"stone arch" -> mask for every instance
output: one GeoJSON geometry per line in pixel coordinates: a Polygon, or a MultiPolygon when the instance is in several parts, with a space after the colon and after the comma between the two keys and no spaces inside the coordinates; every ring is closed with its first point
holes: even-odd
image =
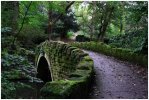
{"type": "Polygon", "coordinates": [[[81,50],[75,47],[73,47],[64,43],[52,41],[46,41],[37,46],[36,51],[35,61],[37,70],[39,77],[47,83],[40,89],[40,93],[43,99],[44,98],[50,98],[48,99],[57,98],[85,98],[89,89],[90,84],[93,73],[93,60],[85,53],[81,50]],[[48,82],[46,81],[51,81],[53,82],[48,82]],[[58,90],[56,93],[55,90],[58,90]],[[49,76],[51,77],[46,77],[49,76]],[[50,88],[50,92],[49,90],[50,88]],[[79,90],[79,94],[78,92],[79,90]]]}
{"type": "Polygon", "coordinates": [[[39,56],[37,64],[37,77],[41,79],[45,82],[52,81],[53,79],[52,80],[52,75],[50,67],[51,67],[50,64],[47,59],[46,56],[40,55],[39,56]]]}

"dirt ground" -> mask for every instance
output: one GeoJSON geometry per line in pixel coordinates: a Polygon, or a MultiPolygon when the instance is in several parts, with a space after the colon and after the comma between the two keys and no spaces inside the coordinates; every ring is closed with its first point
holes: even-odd
{"type": "Polygon", "coordinates": [[[93,52],[89,51],[84,51],[88,53],[93,60],[94,62],[95,77],[94,81],[89,98],[94,99],[101,99],[99,98],[108,99],[117,99],[121,98],[128,99],[147,99],[148,97],[148,83],[147,79],[148,79],[147,69],[141,67],[134,64],[133,64],[115,59],[115,58],[107,56],[93,52]]]}

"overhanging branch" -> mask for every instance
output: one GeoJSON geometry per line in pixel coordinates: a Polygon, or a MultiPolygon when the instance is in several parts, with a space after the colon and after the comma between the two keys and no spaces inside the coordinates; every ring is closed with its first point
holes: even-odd
{"type": "MultiPolygon", "coordinates": [[[[65,9],[65,14],[71,6],[75,1],[71,1],[67,6],[65,9]]],[[[60,14],[52,23],[52,25],[56,23],[62,16],[64,14],[60,14]]]]}

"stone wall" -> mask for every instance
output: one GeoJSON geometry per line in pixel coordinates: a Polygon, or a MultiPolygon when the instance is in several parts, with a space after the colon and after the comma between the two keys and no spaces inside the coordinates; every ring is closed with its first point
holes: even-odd
{"type": "Polygon", "coordinates": [[[128,49],[120,48],[113,47],[109,45],[105,44],[101,42],[84,42],[78,43],[80,42],[73,42],[75,43],[71,43],[71,45],[77,47],[88,50],[94,51],[99,53],[103,53],[103,54],[115,57],[122,60],[128,61],[133,63],[138,64],[144,67],[148,67],[148,56],[146,55],[136,53],[128,49]]]}
{"type": "Polygon", "coordinates": [[[40,71],[44,69],[45,69],[44,66],[39,67],[39,63],[41,59],[41,57],[45,57],[49,70],[50,71],[52,80],[51,82],[47,82],[43,88],[42,87],[41,92],[42,98],[85,98],[85,97],[87,94],[88,88],[91,78],[93,71],[93,62],[91,58],[85,53],[81,50],[77,48],[61,42],[47,41],[45,41],[38,46],[36,50],[36,60],[37,72],[39,75],[39,77],[43,75],[44,71],[40,71]],[[86,89],[85,93],[84,90],[84,89],[86,89]],[[76,94],[77,92],[78,92],[78,94],[76,94]],[[78,91],[80,91],[80,94],[79,92],[78,91]],[[81,91],[82,89],[82,93],[81,91]]]}

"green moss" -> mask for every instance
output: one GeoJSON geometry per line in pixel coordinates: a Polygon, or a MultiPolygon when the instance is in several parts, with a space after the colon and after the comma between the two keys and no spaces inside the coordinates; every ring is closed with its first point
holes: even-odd
{"type": "Polygon", "coordinates": [[[77,69],[88,70],[92,70],[93,66],[93,61],[89,60],[91,61],[86,61],[84,58],[82,61],[81,60],[77,66],[77,69]]]}
{"type": "Polygon", "coordinates": [[[61,98],[68,98],[71,94],[73,91],[73,90],[78,83],[78,81],[71,81],[65,80],[67,81],[63,80],[59,80],[61,81],[56,81],[50,82],[45,84],[44,86],[40,91],[40,92],[42,96],[42,98],[53,98],[54,99],[59,98],[63,99],[61,98]]]}
{"type": "MultiPolygon", "coordinates": [[[[48,54],[49,57],[52,70],[51,70],[53,77],[54,81],[52,82],[46,83],[46,85],[42,88],[40,92],[41,92],[42,98],[79,98],[77,97],[81,98],[84,94],[87,94],[88,86],[87,88],[87,84],[90,82],[88,81],[91,77],[91,75],[93,71],[93,62],[91,58],[85,53],[81,50],[77,48],[66,44],[54,42],[50,41],[52,42],[45,42],[41,44],[39,48],[48,54]],[[84,91],[85,89],[85,93],[84,91]],[[77,95],[76,93],[77,91],[77,95]],[[66,80],[67,79],[69,80],[66,80]]],[[[90,44],[90,42],[87,43],[90,44]]]]}
{"type": "Polygon", "coordinates": [[[70,46],[67,50],[67,55],[70,56],[71,56],[71,51],[77,48],[75,47],[70,46]]]}
{"type": "Polygon", "coordinates": [[[71,51],[71,55],[72,57],[76,56],[76,53],[81,52],[83,52],[79,49],[74,49],[71,51]]]}
{"type": "Polygon", "coordinates": [[[89,57],[91,56],[86,56],[85,55],[84,60],[89,61],[94,61],[89,57]]]}
{"type": "Polygon", "coordinates": [[[112,47],[109,45],[103,44],[105,43],[95,42],[85,42],[81,43],[75,42],[76,43],[71,43],[71,45],[85,49],[90,50],[101,53],[111,56],[113,56],[122,60],[126,60],[131,62],[139,64],[145,67],[147,67],[147,60],[145,60],[144,56],[147,56],[145,55],[137,54],[132,52],[131,50],[122,48],[118,48],[112,47]]]}
{"type": "Polygon", "coordinates": [[[92,70],[83,70],[77,69],[76,71],[70,74],[69,79],[70,80],[77,80],[84,81],[84,82],[88,81],[91,76],[92,70]]]}

